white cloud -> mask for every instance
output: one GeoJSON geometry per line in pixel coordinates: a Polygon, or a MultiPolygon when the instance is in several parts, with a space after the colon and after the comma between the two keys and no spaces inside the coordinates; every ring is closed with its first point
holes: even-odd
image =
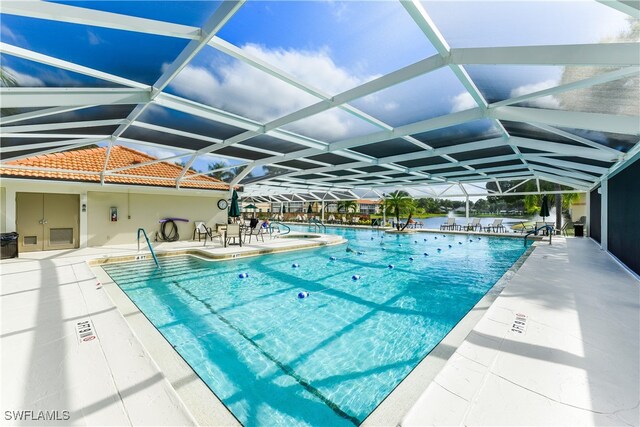
{"type": "Polygon", "coordinates": [[[9,67],[5,67],[5,71],[14,78],[17,82],[19,86],[30,87],[37,87],[46,85],[42,80],[17,71],[9,67]]]}
{"type": "MultiPolygon", "coordinates": [[[[307,106],[316,103],[319,99],[240,61],[223,63],[217,61],[203,66],[189,65],[175,79],[171,86],[181,95],[261,122],[270,121],[307,106]]],[[[243,47],[245,52],[289,73],[304,83],[309,84],[328,94],[335,94],[358,85],[376,76],[358,76],[336,65],[331,58],[328,49],[313,51],[270,49],[256,45],[250,44],[243,47]]],[[[325,135],[332,138],[346,137],[353,128],[360,125],[359,120],[338,111],[331,110],[305,120],[306,135],[325,135]]]]}
{"type": "Polygon", "coordinates": [[[457,112],[477,107],[476,103],[472,96],[467,92],[463,92],[453,97],[452,102],[452,106],[451,113],[457,112]]]}
{"type": "Polygon", "coordinates": [[[89,30],[87,30],[87,35],[89,44],[92,45],[98,45],[102,43],[104,41],[96,35],[96,34],[89,30]]]}
{"type": "Polygon", "coordinates": [[[0,24],[0,35],[2,35],[2,38],[8,38],[14,41],[18,40],[16,35],[10,28],[3,24],[0,24]]]}
{"type": "MultiPolygon", "coordinates": [[[[511,91],[510,96],[512,98],[529,94],[550,88],[558,85],[558,81],[554,80],[546,80],[546,81],[525,85],[515,88],[511,91]]],[[[559,100],[551,95],[530,100],[526,102],[529,105],[542,108],[550,108],[555,109],[559,108],[560,104],[559,100]]]]}

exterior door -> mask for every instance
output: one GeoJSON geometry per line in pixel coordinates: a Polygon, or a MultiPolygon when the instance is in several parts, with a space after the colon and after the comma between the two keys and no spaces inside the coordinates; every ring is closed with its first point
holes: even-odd
{"type": "Polygon", "coordinates": [[[18,242],[18,252],[42,251],[44,247],[44,233],[43,220],[44,204],[43,194],[39,193],[16,193],[16,221],[17,231],[19,235],[18,242]]]}
{"type": "Polygon", "coordinates": [[[16,197],[17,231],[19,235],[19,251],[24,252],[75,248],[79,247],[79,195],[66,194],[17,193],[16,197]]]}
{"type": "Polygon", "coordinates": [[[69,249],[78,247],[79,217],[79,195],[69,194],[43,194],[44,202],[44,224],[44,250],[69,249]]]}

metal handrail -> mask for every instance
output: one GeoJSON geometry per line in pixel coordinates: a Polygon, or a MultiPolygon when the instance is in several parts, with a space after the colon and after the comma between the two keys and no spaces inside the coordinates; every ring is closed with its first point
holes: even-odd
{"type": "Polygon", "coordinates": [[[149,249],[151,253],[157,267],[158,268],[160,268],[158,260],[154,251],[152,247],[146,232],[144,228],[138,228],[137,233],[138,253],[140,250],[140,243],[139,241],[140,237],[140,233],[142,232],[146,240],[149,249]]]}
{"type": "Polygon", "coordinates": [[[275,223],[278,227],[279,231],[281,226],[287,229],[285,232],[280,232],[279,235],[283,235],[291,233],[290,232],[290,227],[285,224],[278,221],[275,221],[269,220],[269,232],[271,236],[273,233],[273,226],[275,223]]]}
{"type": "Polygon", "coordinates": [[[320,232],[322,229],[325,234],[326,232],[326,225],[324,224],[320,221],[314,218],[310,218],[312,219],[309,219],[309,225],[313,224],[314,225],[314,229],[315,231],[317,227],[317,231],[320,232]]]}
{"type": "Polygon", "coordinates": [[[527,239],[529,235],[536,234],[536,236],[538,232],[543,229],[547,229],[549,232],[549,244],[551,245],[552,241],[552,237],[554,230],[555,230],[553,226],[549,225],[544,225],[527,233],[524,238],[524,245],[526,248],[527,239]]]}

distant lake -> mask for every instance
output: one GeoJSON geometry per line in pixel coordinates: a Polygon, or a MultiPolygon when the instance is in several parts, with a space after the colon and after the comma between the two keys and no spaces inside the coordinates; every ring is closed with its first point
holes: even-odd
{"type": "MultiPolygon", "coordinates": [[[[483,227],[493,224],[494,220],[500,218],[503,220],[503,224],[507,229],[514,225],[529,221],[531,219],[519,218],[495,217],[481,217],[480,222],[483,227]]],[[[424,222],[424,228],[439,229],[442,224],[446,223],[447,219],[446,215],[441,217],[422,218],[416,217],[414,220],[424,222]]],[[[456,223],[459,225],[466,225],[468,220],[463,216],[461,217],[456,217],[456,223]]],[[[470,216],[469,222],[473,221],[474,216],[470,216]]],[[[402,222],[406,221],[405,217],[402,222]]]]}

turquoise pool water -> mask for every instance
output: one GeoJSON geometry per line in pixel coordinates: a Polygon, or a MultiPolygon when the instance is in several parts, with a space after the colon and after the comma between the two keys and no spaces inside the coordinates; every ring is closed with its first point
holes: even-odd
{"type": "Polygon", "coordinates": [[[362,422],[375,408],[483,296],[525,250],[521,239],[478,237],[421,233],[409,236],[387,235],[378,231],[329,228],[326,232],[345,235],[353,252],[346,252],[346,245],[213,263],[190,256],[160,259],[162,270],[156,270],[152,261],[105,265],[106,271],[214,392],[244,425],[303,425],[326,426],[356,425],[362,422]],[[299,292],[309,292],[308,298],[298,299],[299,292]],[[249,278],[238,278],[245,271],[249,278]]]}

